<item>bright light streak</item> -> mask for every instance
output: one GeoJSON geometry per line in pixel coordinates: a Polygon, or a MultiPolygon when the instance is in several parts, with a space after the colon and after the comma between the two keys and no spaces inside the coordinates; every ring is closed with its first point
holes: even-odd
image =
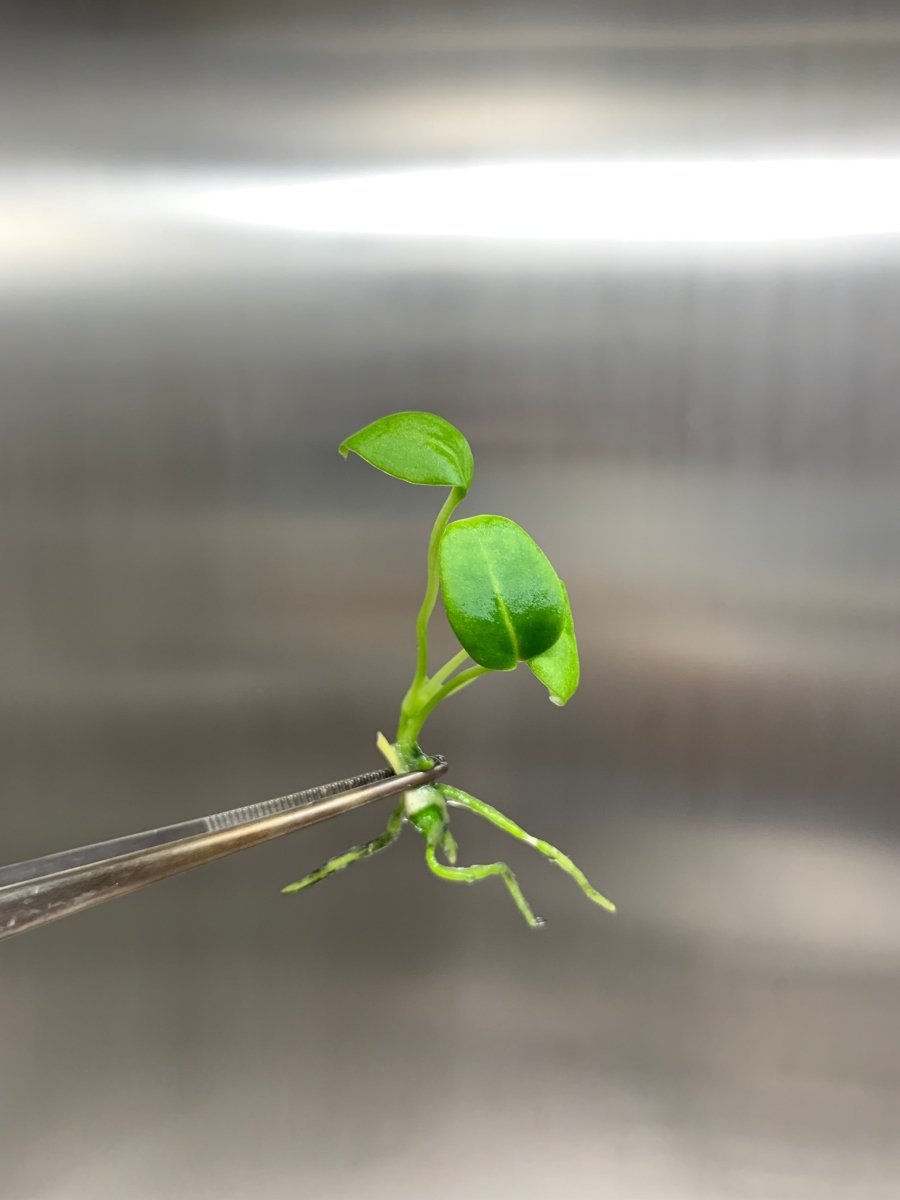
{"type": "Polygon", "coordinates": [[[203,184],[183,196],[184,205],[199,217],[254,227],[303,234],[404,238],[459,238],[572,242],[647,243],[743,243],[861,237],[900,234],[900,159],[822,160],[531,163],[401,171],[303,182],[203,184]]]}
{"type": "Polygon", "coordinates": [[[321,177],[245,171],[37,167],[21,172],[0,169],[0,289],[36,287],[67,277],[123,277],[133,270],[164,271],[177,264],[222,262],[222,242],[215,236],[243,229],[289,239],[344,237],[377,242],[428,242],[431,246],[477,245],[598,247],[676,248],[676,254],[711,247],[723,259],[733,247],[741,261],[770,247],[841,246],[864,239],[884,250],[884,239],[900,235],[900,158],[627,162],[611,161],[478,165],[321,177]]]}

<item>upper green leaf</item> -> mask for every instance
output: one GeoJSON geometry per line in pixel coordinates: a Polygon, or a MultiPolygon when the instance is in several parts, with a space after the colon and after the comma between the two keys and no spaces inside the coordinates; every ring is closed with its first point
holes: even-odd
{"type": "Polygon", "coordinates": [[[542,550],[520,526],[503,516],[482,515],[449,524],[440,543],[440,570],[444,604],[451,627],[463,648],[479,664],[493,670],[512,670],[519,661],[527,661],[549,649],[562,634],[568,604],[562,583],[542,550]]]}
{"type": "Polygon", "coordinates": [[[562,632],[556,642],[547,650],[529,660],[528,665],[534,674],[547,688],[553,703],[562,706],[570,699],[577,689],[580,675],[579,659],[572,614],[565,586],[562,585],[565,598],[565,618],[562,632]]]}
{"type": "Polygon", "coordinates": [[[345,458],[351,450],[376,468],[392,476],[415,484],[453,486],[468,490],[472,480],[474,466],[472,452],[464,435],[443,418],[432,413],[412,411],[396,413],[382,418],[364,427],[341,443],[339,450],[345,458]]]}

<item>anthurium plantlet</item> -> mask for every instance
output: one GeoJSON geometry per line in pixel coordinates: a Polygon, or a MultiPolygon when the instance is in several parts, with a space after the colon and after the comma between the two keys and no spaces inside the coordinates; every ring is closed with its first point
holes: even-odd
{"type": "MultiPolygon", "coordinates": [[[[346,458],[351,451],[379,470],[406,482],[450,489],[432,529],[428,545],[425,595],[416,622],[417,658],[412,682],[402,701],[394,741],[379,733],[377,745],[397,775],[432,765],[418,744],[423,725],[439,704],[491,671],[512,671],[524,662],[558,706],[566,704],[579,686],[579,658],[567,590],[543,551],[521,526],[504,516],[482,515],[450,521],[473,481],[473,455],[463,433],[438,415],[422,412],[400,412],[373,422],[344,441],[339,451],[346,458]],[[439,594],[461,650],[429,675],[428,628],[439,594]]],[[[500,877],[529,926],[541,926],[506,863],[457,866],[457,846],[450,830],[449,808],[463,807],[543,854],[573,878],[590,900],[612,912],[615,906],[595,889],[569,857],[544,840],[532,836],[499,811],[467,792],[441,782],[407,791],[379,836],[338,856],[283,890],[298,892],[393,844],[408,821],[424,838],[426,864],[437,877],[455,883],[471,883],[494,876],[500,877]]]]}

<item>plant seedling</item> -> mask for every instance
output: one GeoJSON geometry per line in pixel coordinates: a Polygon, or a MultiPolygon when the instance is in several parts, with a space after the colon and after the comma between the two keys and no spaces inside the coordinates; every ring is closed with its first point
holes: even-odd
{"type": "MultiPolygon", "coordinates": [[[[346,458],[351,451],[386,474],[413,484],[447,487],[451,490],[435,521],[428,544],[426,590],[416,623],[417,652],[415,674],[402,702],[394,742],[379,733],[376,745],[397,774],[432,765],[418,744],[424,722],[439,704],[490,671],[513,671],[523,661],[547,689],[552,703],[564,706],[579,686],[579,661],[571,611],[565,587],[541,548],[519,525],[503,516],[481,515],[451,522],[451,517],[473,482],[473,454],[463,434],[440,416],[422,412],[402,412],[381,418],[343,441],[339,452],[346,458]],[[461,650],[429,676],[428,627],[439,593],[461,650]]],[[[591,901],[612,912],[616,906],[594,889],[579,868],[555,846],[528,833],[501,812],[468,793],[442,783],[406,791],[381,835],[338,856],[282,890],[287,893],[300,891],[393,844],[407,821],[424,837],[426,864],[439,879],[468,884],[497,875],[501,878],[528,925],[541,927],[507,864],[457,866],[457,846],[450,830],[449,807],[463,807],[540,852],[571,876],[591,901]]]]}

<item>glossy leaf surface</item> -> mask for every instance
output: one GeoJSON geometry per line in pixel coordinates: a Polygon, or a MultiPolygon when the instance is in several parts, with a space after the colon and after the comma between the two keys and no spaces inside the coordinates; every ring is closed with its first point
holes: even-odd
{"type": "Polygon", "coordinates": [[[484,515],[450,523],[443,536],[440,548],[440,570],[444,604],[451,627],[463,648],[480,665],[495,670],[509,670],[549,649],[562,634],[567,607],[566,593],[552,565],[535,541],[518,524],[502,516],[484,515]]]}
{"type": "Polygon", "coordinates": [[[391,476],[414,484],[457,487],[467,490],[471,483],[473,472],[473,457],[468,442],[461,432],[443,418],[432,413],[411,411],[392,414],[367,425],[340,444],[340,453],[345,457],[352,451],[376,468],[391,476]]]}
{"type": "Polygon", "coordinates": [[[562,707],[574,694],[579,684],[580,670],[579,659],[572,615],[567,593],[563,584],[565,599],[565,618],[562,632],[556,642],[547,650],[529,660],[528,665],[534,674],[546,687],[554,704],[562,707]]]}

